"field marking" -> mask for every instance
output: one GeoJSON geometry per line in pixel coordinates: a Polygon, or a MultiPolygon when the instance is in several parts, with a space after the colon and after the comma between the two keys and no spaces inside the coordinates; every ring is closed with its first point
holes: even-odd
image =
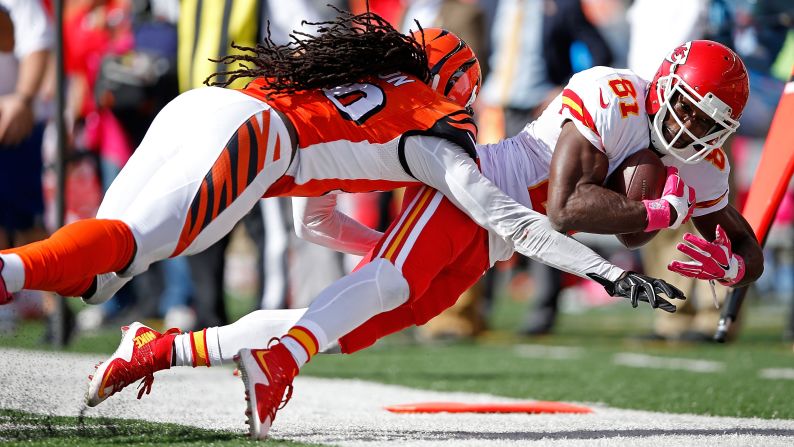
{"type": "Polygon", "coordinates": [[[768,368],[759,370],[759,377],[765,379],[775,379],[794,380],[794,368],[768,368]]]}
{"type": "Polygon", "coordinates": [[[721,372],[726,368],[724,362],[658,356],[654,356],[643,354],[623,352],[614,355],[613,362],[618,365],[641,368],[665,369],[676,370],[683,370],[700,373],[710,373],[721,372]]]}
{"type": "Polygon", "coordinates": [[[519,357],[532,358],[559,359],[557,360],[574,359],[581,357],[584,351],[582,348],[578,347],[558,346],[554,346],[535,344],[522,344],[515,346],[514,351],[519,357]]]}

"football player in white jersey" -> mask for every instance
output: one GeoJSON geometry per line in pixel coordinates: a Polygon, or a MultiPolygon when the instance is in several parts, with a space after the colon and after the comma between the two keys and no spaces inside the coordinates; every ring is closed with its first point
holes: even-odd
{"type": "MultiPolygon", "coordinates": [[[[708,280],[715,280],[727,286],[741,286],[757,280],[763,270],[763,254],[750,226],[737,210],[728,203],[728,179],[730,168],[725,152],[720,147],[736,129],[749,93],[748,74],[743,62],[733,51],[718,43],[700,40],[688,42],[674,49],[665,59],[653,79],[648,83],[629,71],[595,68],[574,76],[556,104],[571,119],[563,125],[551,162],[549,180],[548,215],[556,229],[595,232],[634,232],[644,225],[646,231],[667,226],[665,217],[648,208],[648,203],[643,207],[600,186],[619,160],[640,147],[647,147],[650,141],[665,165],[676,170],[683,181],[695,190],[693,221],[701,236],[687,234],[678,249],[693,259],[689,262],[672,261],[668,269],[683,275],[708,280]],[[568,99],[566,92],[581,93],[584,114],[589,110],[594,116],[594,127],[576,117],[576,102],[568,99]]],[[[550,136],[549,119],[543,116],[525,130],[529,138],[550,136]]],[[[680,223],[682,217],[671,210],[670,218],[680,223]]]]}

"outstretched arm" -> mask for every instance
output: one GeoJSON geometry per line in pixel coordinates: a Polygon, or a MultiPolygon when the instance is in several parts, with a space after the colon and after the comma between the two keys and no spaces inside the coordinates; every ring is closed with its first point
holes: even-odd
{"type": "Polygon", "coordinates": [[[362,224],[336,209],[336,194],[329,194],[324,196],[307,198],[303,197],[294,197],[292,201],[295,231],[298,237],[334,250],[355,255],[364,255],[374,248],[384,234],[362,224]]]}
{"type": "Polygon", "coordinates": [[[473,159],[458,146],[440,138],[424,136],[413,136],[405,141],[405,157],[412,174],[420,181],[440,191],[479,225],[493,232],[510,243],[519,253],[562,270],[584,277],[589,273],[594,273],[614,281],[623,274],[623,270],[607,261],[579,242],[554,230],[546,217],[520,204],[508,196],[482,175],[473,159]]]}

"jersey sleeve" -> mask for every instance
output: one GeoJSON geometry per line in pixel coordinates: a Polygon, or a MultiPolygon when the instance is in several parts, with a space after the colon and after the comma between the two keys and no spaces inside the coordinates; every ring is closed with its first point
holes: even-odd
{"type": "Polygon", "coordinates": [[[599,150],[605,153],[609,161],[610,173],[629,155],[649,145],[648,126],[644,106],[641,102],[644,97],[645,81],[630,72],[622,72],[600,67],[579,73],[573,77],[561,94],[562,103],[560,113],[564,118],[573,122],[579,132],[599,150]]]}
{"type": "Polygon", "coordinates": [[[695,189],[696,195],[696,205],[693,214],[694,217],[706,215],[722,209],[728,204],[729,194],[729,185],[730,165],[725,152],[721,149],[716,149],[705,159],[697,164],[702,167],[702,172],[694,176],[690,179],[684,179],[684,181],[695,189]]]}
{"type": "Polygon", "coordinates": [[[437,137],[425,136],[413,136],[406,141],[406,160],[417,179],[441,192],[454,204],[480,226],[498,236],[520,253],[531,258],[570,273],[583,277],[588,273],[596,273],[615,281],[624,271],[607,261],[579,242],[553,229],[545,216],[522,205],[499,189],[480,172],[475,162],[461,147],[437,137]]]}
{"type": "Polygon", "coordinates": [[[336,206],[336,194],[329,194],[318,197],[292,197],[295,230],[298,237],[313,243],[338,251],[350,254],[363,256],[369,252],[379,241],[383,234],[362,224],[354,219],[339,211],[336,206]]]}

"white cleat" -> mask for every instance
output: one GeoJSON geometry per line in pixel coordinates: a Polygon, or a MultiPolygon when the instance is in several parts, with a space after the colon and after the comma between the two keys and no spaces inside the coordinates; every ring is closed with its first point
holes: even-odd
{"type": "Polygon", "coordinates": [[[266,439],[270,428],[278,410],[288,403],[292,393],[292,381],[298,372],[297,365],[288,350],[280,342],[268,349],[242,349],[235,358],[245,387],[246,411],[247,422],[251,438],[258,439],[266,439]]]}

